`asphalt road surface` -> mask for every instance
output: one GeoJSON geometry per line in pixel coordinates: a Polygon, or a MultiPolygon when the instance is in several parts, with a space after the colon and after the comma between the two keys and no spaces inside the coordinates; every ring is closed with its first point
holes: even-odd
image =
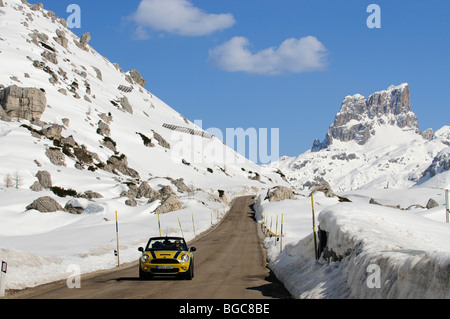
{"type": "Polygon", "coordinates": [[[251,197],[242,197],[235,200],[228,214],[216,229],[192,241],[189,246],[198,248],[195,254],[195,278],[191,281],[165,277],[157,277],[152,280],[140,280],[138,273],[138,261],[115,269],[81,277],[81,288],[68,288],[65,282],[54,283],[15,294],[10,298],[30,299],[274,299],[281,299],[290,298],[289,294],[266,266],[266,258],[262,242],[263,236],[259,224],[255,222],[252,207],[255,200],[251,197]]]}

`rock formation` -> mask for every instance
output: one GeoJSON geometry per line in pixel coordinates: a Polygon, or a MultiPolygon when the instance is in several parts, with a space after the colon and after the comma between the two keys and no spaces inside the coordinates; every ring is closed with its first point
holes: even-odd
{"type": "MultiPolygon", "coordinates": [[[[318,151],[331,145],[335,139],[344,142],[355,140],[358,144],[363,145],[369,140],[373,133],[374,126],[387,124],[407,130],[413,130],[420,133],[417,117],[411,110],[409,85],[405,83],[398,86],[391,86],[386,90],[372,94],[367,100],[362,95],[358,94],[351,96],[347,96],[343,101],[341,109],[337,114],[333,123],[329,129],[324,142],[320,142],[317,138],[313,144],[312,151],[318,151]]],[[[423,138],[428,138],[431,132],[427,131],[423,138]]]]}
{"type": "Polygon", "coordinates": [[[0,92],[0,104],[2,108],[0,112],[1,117],[26,119],[32,122],[40,120],[41,117],[47,105],[47,101],[45,93],[39,89],[35,88],[22,88],[15,85],[4,88],[0,92]]]}
{"type": "Polygon", "coordinates": [[[129,74],[134,82],[135,82],[139,85],[143,87],[145,87],[146,81],[140,74],[136,69],[133,69],[129,71],[129,74]]]}
{"type": "Polygon", "coordinates": [[[294,200],[295,198],[296,200],[293,190],[289,188],[282,186],[277,186],[277,187],[270,189],[267,194],[266,199],[267,199],[271,202],[276,202],[288,199],[294,200]]]}
{"type": "Polygon", "coordinates": [[[59,204],[56,200],[51,197],[47,196],[43,197],[41,197],[37,199],[32,203],[26,207],[27,210],[31,210],[34,209],[40,211],[38,212],[47,213],[59,211],[66,211],[59,204]]]}

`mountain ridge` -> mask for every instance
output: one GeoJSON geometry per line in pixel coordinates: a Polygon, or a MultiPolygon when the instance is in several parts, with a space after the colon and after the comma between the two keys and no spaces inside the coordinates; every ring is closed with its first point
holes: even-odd
{"type": "Polygon", "coordinates": [[[424,178],[434,178],[433,172],[447,171],[446,157],[441,152],[450,144],[450,127],[446,126],[435,132],[430,128],[422,132],[419,128],[418,119],[411,108],[410,89],[407,82],[372,94],[367,99],[360,94],[346,96],[343,101],[341,107],[322,142],[317,138],[310,150],[296,157],[282,157],[277,163],[272,163],[272,167],[279,169],[286,175],[291,184],[300,189],[311,189],[315,184],[325,180],[336,190],[344,191],[362,188],[407,188],[422,184],[424,178]],[[437,162],[442,164],[436,169],[437,162]]]}

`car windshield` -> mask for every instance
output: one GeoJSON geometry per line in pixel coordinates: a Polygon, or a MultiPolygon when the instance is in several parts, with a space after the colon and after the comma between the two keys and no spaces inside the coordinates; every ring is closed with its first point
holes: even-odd
{"type": "Polygon", "coordinates": [[[186,250],[187,252],[187,246],[183,238],[152,238],[148,243],[146,250],[186,250]]]}

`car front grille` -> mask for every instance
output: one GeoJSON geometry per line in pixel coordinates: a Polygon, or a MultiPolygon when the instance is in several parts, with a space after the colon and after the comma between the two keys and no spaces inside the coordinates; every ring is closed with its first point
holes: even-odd
{"type": "Polygon", "coordinates": [[[175,274],[179,272],[179,269],[177,268],[173,268],[175,269],[151,269],[151,272],[155,274],[175,274]]]}
{"type": "Polygon", "coordinates": [[[151,260],[151,264],[179,264],[180,262],[179,260],[170,258],[162,259],[164,258],[161,258],[157,259],[153,259],[151,260]]]}

